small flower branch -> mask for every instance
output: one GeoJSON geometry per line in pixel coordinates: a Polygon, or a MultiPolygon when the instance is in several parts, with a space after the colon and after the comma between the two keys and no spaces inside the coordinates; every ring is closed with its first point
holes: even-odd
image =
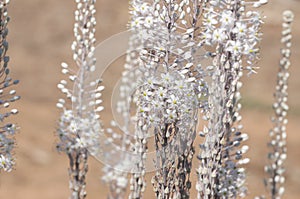
{"type": "Polygon", "coordinates": [[[282,57],[279,63],[279,70],[277,76],[277,81],[276,90],[274,94],[275,100],[273,107],[275,115],[272,119],[273,127],[269,134],[271,139],[267,146],[271,149],[268,155],[269,164],[265,166],[265,171],[269,178],[265,180],[265,183],[272,199],[280,199],[284,192],[284,185],[285,179],[284,174],[285,170],[284,163],[287,157],[286,136],[287,138],[286,126],[288,122],[287,114],[289,107],[287,104],[288,98],[288,84],[290,63],[291,49],[291,41],[292,37],[291,32],[291,28],[294,16],[294,14],[290,11],[285,11],[283,14],[283,26],[281,43],[283,44],[283,48],[281,49],[281,53],[282,57]]]}
{"type": "MultiPolygon", "coordinates": [[[[120,155],[121,159],[115,167],[111,167],[111,165],[104,165],[102,180],[109,186],[109,193],[108,198],[115,199],[123,199],[125,196],[126,190],[128,183],[127,177],[129,172],[130,172],[126,166],[126,162],[130,161],[126,155],[127,152],[134,153],[133,149],[134,148],[134,139],[131,130],[132,117],[130,114],[130,106],[132,102],[132,93],[135,89],[137,83],[133,81],[139,76],[136,69],[139,67],[139,63],[138,58],[139,54],[137,50],[141,48],[140,43],[139,37],[133,33],[129,39],[129,48],[126,54],[126,62],[124,65],[124,71],[122,72],[121,85],[119,89],[119,96],[116,109],[118,113],[122,116],[123,121],[123,125],[118,126],[122,131],[122,135],[117,134],[113,129],[116,121],[112,121],[112,128],[108,128],[107,132],[112,135],[112,139],[116,141],[120,140],[121,146],[118,151],[110,151],[113,153],[121,153],[120,155]]],[[[131,192],[133,192],[132,187],[130,188],[131,192]]],[[[131,185],[133,182],[131,179],[131,185]]],[[[133,173],[131,177],[133,177],[133,173]]]]}
{"type": "Polygon", "coordinates": [[[13,154],[13,150],[15,143],[14,137],[13,137],[17,130],[16,124],[11,123],[7,123],[3,120],[7,120],[10,116],[18,113],[17,109],[6,110],[10,108],[10,104],[20,99],[20,96],[16,95],[16,91],[10,87],[19,83],[19,80],[13,80],[10,76],[10,70],[8,66],[10,58],[7,54],[8,48],[9,46],[7,41],[8,31],[8,25],[10,18],[8,15],[8,8],[9,0],[1,0],[0,3],[0,56],[0,104],[4,112],[0,113],[0,119],[1,123],[0,132],[0,171],[5,170],[3,171],[9,172],[13,169],[14,161],[13,154]]]}
{"type": "MultiPolygon", "coordinates": [[[[138,75],[137,82],[130,81],[132,85],[136,86],[137,92],[129,94],[133,101],[129,100],[134,103],[135,103],[138,108],[135,115],[136,118],[134,122],[135,129],[133,145],[133,153],[137,156],[139,161],[136,163],[134,168],[131,172],[130,183],[130,190],[129,199],[138,199],[143,198],[143,193],[146,187],[145,175],[146,171],[146,167],[145,163],[147,158],[148,146],[149,128],[147,123],[147,119],[148,114],[144,107],[143,102],[140,97],[139,92],[143,92],[143,88],[139,86],[141,78],[143,78],[143,75],[138,75]]],[[[145,70],[144,64],[140,58],[140,54],[145,44],[145,39],[143,34],[148,30],[154,26],[155,22],[153,16],[153,5],[152,5],[146,1],[136,0],[132,0],[130,3],[130,10],[131,18],[130,29],[132,33],[131,47],[135,47],[135,49],[128,49],[132,51],[130,53],[133,57],[130,58],[132,65],[127,68],[138,67],[132,71],[134,72],[147,72],[148,69],[145,70]]]]}

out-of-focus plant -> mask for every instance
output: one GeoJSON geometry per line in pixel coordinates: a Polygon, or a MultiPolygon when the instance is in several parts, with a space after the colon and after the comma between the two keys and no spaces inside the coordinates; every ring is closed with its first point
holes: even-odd
{"type": "Polygon", "coordinates": [[[265,171],[268,176],[265,180],[265,184],[269,193],[270,198],[275,199],[280,199],[285,191],[284,185],[285,179],[284,174],[286,169],[285,168],[284,163],[287,157],[287,152],[286,139],[287,137],[286,126],[288,122],[287,115],[289,108],[288,103],[288,80],[290,75],[289,70],[291,64],[290,60],[291,52],[291,41],[292,37],[291,33],[292,29],[292,24],[294,16],[293,12],[289,11],[283,11],[282,37],[281,42],[283,46],[280,52],[282,57],[279,63],[279,70],[277,76],[277,83],[275,88],[276,90],[274,94],[275,101],[273,105],[273,109],[275,114],[271,120],[273,124],[273,128],[270,130],[269,135],[271,140],[268,144],[270,151],[268,154],[268,163],[265,167],[265,171]]]}
{"type": "Polygon", "coordinates": [[[2,0],[0,3],[0,56],[0,76],[1,80],[0,85],[0,104],[2,107],[2,111],[0,114],[1,127],[0,138],[0,171],[3,170],[8,172],[12,170],[14,163],[13,154],[13,150],[15,143],[15,141],[13,137],[17,130],[16,124],[12,123],[5,122],[10,116],[18,113],[18,109],[10,109],[10,104],[20,99],[20,96],[16,95],[16,91],[12,87],[20,82],[17,80],[13,80],[10,76],[10,70],[8,65],[11,58],[7,54],[8,48],[9,46],[7,40],[8,32],[8,28],[7,26],[11,18],[8,15],[8,8],[9,0],[2,0]]]}
{"type": "Polygon", "coordinates": [[[100,116],[98,114],[103,108],[101,105],[101,91],[105,88],[99,84],[101,83],[100,79],[91,82],[89,78],[95,70],[95,64],[96,60],[94,56],[95,32],[96,19],[95,18],[95,0],[76,0],[77,7],[75,13],[74,35],[75,39],[72,45],[73,57],[77,68],[73,69],[65,63],[62,63],[62,73],[68,75],[68,80],[63,80],[58,84],[58,88],[66,95],[66,99],[60,99],[56,106],[62,109],[57,133],[60,140],[57,146],[58,151],[66,153],[69,159],[69,170],[71,197],[73,199],[81,199],[86,197],[86,177],[88,170],[88,155],[98,152],[99,144],[99,135],[102,131],[101,125],[99,121],[100,116]],[[71,83],[69,86],[67,82],[71,83]]]}
{"type": "Polygon", "coordinates": [[[112,155],[119,152],[120,161],[113,167],[110,165],[104,165],[102,180],[109,186],[109,192],[108,199],[121,199],[125,197],[127,187],[130,183],[130,192],[139,192],[137,188],[134,188],[134,183],[142,189],[143,185],[141,180],[142,175],[139,171],[134,172],[129,168],[127,166],[128,162],[132,165],[131,158],[127,154],[132,154],[140,159],[140,153],[135,150],[139,142],[135,142],[132,124],[134,123],[134,119],[131,114],[131,106],[133,102],[132,93],[136,88],[137,84],[136,80],[141,75],[138,69],[141,64],[141,60],[139,60],[139,51],[142,47],[142,42],[141,37],[137,34],[141,24],[139,22],[140,18],[133,13],[135,13],[144,10],[143,14],[148,8],[146,4],[139,0],[129,0],[131,17],[129,22],[130,32],[131,34],[128,42],[128,49],[126,53],[126,60],[124,66],[124,70],[122,74],[120,87],[118,89],[118,100],[116,104],[116,112],[120,115],[122,122],[117,124],[116,120],[111,122],[111,128],[107,128],[106,132],[111,135],[108,139],[112,139],[110,143],[121,143],[120,147],[114,147],[109,153],[112,155]],[[117,127],[122,130],[122,134],[118,134],[115,128],[117,127]],[[130,181],[127,179],[130,172],[133,172],[130,181]],[[143,5],[142,10],[136,9],[143,5]]]}

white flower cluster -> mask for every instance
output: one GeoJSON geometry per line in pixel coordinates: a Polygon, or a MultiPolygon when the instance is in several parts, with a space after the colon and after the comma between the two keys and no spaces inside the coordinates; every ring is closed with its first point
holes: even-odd
{"type": "MultiPolygon", "coordinates": [[[[101,132],[101,128],[98,115],[95,115],[88,118],[82,118],[74,116],[73,110],[69,110],[63,107],[63,111],[59,121],[58,135],[60,139],[60,141],[57,146],[59,151],[65,152],[70,155],[73,151],[77,151],[84,150],[88,149],[91,154],[96,154],[99,149],[99,135],[101,132]]],[[[59,102],[62,103],[62,98],[59,102]]]]}
{"type": "MultiPolygon", "coordinates": [[[[139,88],[136,101],[139,108],[137,118],[143,118],[145,122],[137,124],[143,129],[155,128],[159,128],[164,125],[167,124],[177,123],[177,125],[189,125],[192,115],[195,110],[197,106],[197,96],[195,95],[193,83],[187,81],[179,74],[175,72],[168,73],[162,73],[160,77],[154,77],[152,76],[143,78],[141,81],[141,86],[139,88]]],[[[167,134],[167,137],[171,136],[167,134]]]]}
{"type": "Polygon", "coordinates": [[[190,138],[194,135],[196,122],[195,118],[197,111],[198,103],[198,99],[194,89],[195,85],[193,82],[189,82],[183,75],[175,72],[168,73],[162,73],[160,77],[149,77],[142,82],[146,82],[139,91],[138,98],[138,118],[143,118],[143,120],[139,120],[138,124],[141,129],[154,129],[153,132],[155,137],[157,158],[155,161],[157,171],[151,182],[154,188],[157,198],[179,197],[180,193],[189,196],[189,192],[181,192],[184,186],[188,190],[190,186],[190,181],[188,180],[190,165],[189,164],[194,153],[193,148],[190,148],[194,140],[190,138]],[[167,179],[168,184],[165,188],[161,180],[163,177],[167,179]],[[164,165],[167,165],[168,171],[165,170],[164,165]],[[184,175],[183,179],[179,178],[184,175]],[[173,168],[177,165],[177,169],[173,168]]]}
{"type": "MultiPolygon", "coordinates": [[[[223,1],[209,1],[210,6],[206,7],[206,11],[204,15],[204,24],[201,43],[208,45],[221,45],[223,51],[228,53],[234,58],[232,59],[241,60],[240,63],[233,63],[234,67],[246,69],[251,73],[255,73],[255,66],[259,50],[257,45],[260,40],[260,27],[263,22],[260,14],[258,11],[250,10],[246,11],[246,6],[251,6],[257,7],[256,2],[221,0],[223,1]],[[245,64],[242,62],[241,57],[245,60],[245,64]]],[[[263,5],[265,2],[261,2],[263,5]]]]}
{"type": "Polygon", "coordinates": [[[12,108],[12,110],[10,105],[21,98],[16,94],[16,90],[12,89],[12,87],[20,82],[17,80],[13,80],[10,76],[10,71],[9,64],[10,58],[7,53],[9,46],[7,41],[8,29],[9,16],[8,15],[8,8],[9,0],[5,0],[0,2],[0,16],[1,20],[0,27],[0,76],[1,80],[0,91],[0,104],[3,112],[0,113],[1,128],[0,133],[0,171],[3,170],[9,172],[13,169],[14,162],[13,157],[13,150],[15,143],[15,141],[13,137],[17,131],[17,126],[12,123],[6,123],[5,120],[11,116],[17,114],[19,110],[12,108]]]}
{"type": "Polygon", "coordinates": [[[132,17],[131,24],[131,28],[137,29],[148,28],[155,28],[155,24],[157,19],[150,15],[149,14],[149,13],[153,13],[153,9],[151,4],[145,1],[137,0],[133,0],[135,1],[131,1],[131,9],[130,13],[132,17]]]}

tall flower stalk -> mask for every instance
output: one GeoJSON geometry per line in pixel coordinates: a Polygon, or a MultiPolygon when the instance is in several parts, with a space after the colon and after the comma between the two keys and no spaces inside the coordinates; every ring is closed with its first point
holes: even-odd
{"type": "MultiPolygon", "coordinates": [[[[140,79],[136,93],[137,112],[136,116],[137,120],[136,135],[137,140],[136,151],[141,153],[141,162],[137,166],[142,176],[145,169],[144,161],[147,150],[147,140],[150,135],[154,136],[156,155],[154,162],[156,170],[155,175],[151,181],[156,198],[189,198],[191,165],[194,152],[193,142],[196,136],[197,114],[199,106],[198,97],[202,94],[201,86],[204,82],[201,78],[201,64],[198,63],[199,59],[195,57],[199,50],[193,37],[199,29],[197,26],[198,19],[201,12],[201,7],[202,1],[163,1],[145,2],[135,7],[134,12],[139,16],[133,24],[135,26],[144,28],[137,32],[142,38],[143,49],[140,53],[140,59],[144,62],[140,67],[140,71],[144,74],[140,79]]],[[[131,198],[138,198],[142,197],[141,190],[144,183],[143,178],[140,174],[134,174],[131,198]]]]}
{"type": "Polygon", "coordinates": [[[269,133],[271,141],[267,144],[270,149],[268,156],[269,163],[265,167],[265,171],[268,177],[265,181],[267,188],[272,199],[280,199],[284,192],[284,185],[285,179],[284,174],[285,170],[284,163],[287,157],[286,136],[287,138],[286,126],[288,122],[287,115],[289,108],[287,104],[288,98],[288,84],[290,63],[291,49],[291,41],[292,37],[291,32],[291,27],[293,20],[294,16],[291,11],[286,11],[283,13],[282,36],[281,42],[283,46],[281,50],[281,55],[282,57],[279,63],[279,70],[277,75],[277,79],[276,90],[274,94],[275,101],[273,104],[273,109],[275,114],[272,118],[273,127],[269,133]]]}
{"type": "Polygon", "coordinates": [[[0,104],[3,108],[2,109],[3,112],[0,113],[1,128],[0,137],[0,171],[5,170],[3,171],[10,172],[14,165],[13,150],[15,143],[14,137],[13,137],[17,130],[16,124],[12,123],[8,123],[4,121],[9,117],[18,113],[18,109],[10,109],[10,104],[20,99],[20,96],[16,95],[16,91],[12,87],[20,82],[17,80],[13,80],[10,76],[10,70],[8,65],[11,58],[7,54],[8,48],[9,46],[7,40],[8,32],[8,28],[7,26],[11,18],[8,15],[8,4],[11,2],[8,0],[1,0],[0,3],[0,56],[0,104]]]}
{"type": "Polygon", "coordinates": [[[206,11],[204,15],[204,27],[202,36],[204,45],[215,46],[217,51],[211,53],[214,55],[213,64],[207,69],[212,71],[212,80],[209,86],[209,95],[208,99],[209,109],[205,116],[208,121],[208,126],[199,134],[206,138],[204,143],[200,145],[201,151],[198,157],[200,161],[200,166],[198,170],[198,174],[199,178],[196,187],[198,191],[198,198],[229,198],[244,197],[246,193],[245,180],[245,170],[242,165],[249,162],[249,158],[243,158],[243,154],[248,150],[247,146],[241,146],[243,141],[247,139],[248,135],[241,133],[242,125],[239,124],[241,117],[239,113],[241,106],[239,102],[240,96],[239,90],[242,84],[240,80],[245,69],[251,73],[255,72],[255,65],[259,51],[257,46],[259,41],[259,32],[262,21],[259,13],[255,11],[247,11],[248,4],[257,7],[265,3],[265,1],[249,2],[236,0],[232,1],[223,0],[225,1],[209,1],[209,6],[206,7],[206,11]]]}
{"type": "Polygon", "coordinates": [[[103,109],[100,98],[104,87],[100,85],[101,80],[90,80],[91,73],[95,70],[95,64],[96,60],[94,56],[95,32],[96,19],[95,18],[95,0],[76,0],[76,5],[74,31],[75,40],[72,45],[73,57],[77,68],[73,69],[65,63],[62,63],[62,73],[68,75],[68,80],[63,80],[58,84],[58,88],[66,95],[66,99],[60,99],[56,106],[62,110],[57,131],[60,141],[57,146],[58,151],[65,152],[69,159],[69,170],[71,197],[73,199],[82,199],[86,197],[86,177],[88,170],[88,160],[89,154],[97,153],[99,149],[99,135],[102,131],[98,113],[103,109]]]}

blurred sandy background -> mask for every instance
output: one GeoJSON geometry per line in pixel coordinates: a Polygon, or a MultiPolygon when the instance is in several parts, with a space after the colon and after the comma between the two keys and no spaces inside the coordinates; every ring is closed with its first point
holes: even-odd
{"type": "MultiPolygon", "coordinates": [[[[16,169],[10,174],[0,173],[0,198],[13,199],[67,199],[69,193],[68,189],[67,160],[66,156],[58,154],[55,149],[55,133],[56,123],[59,113],[55,106],[57,99],[62,96],[56,87],[61,78],[60,69],[60,62],[65,61],[72,64],[70,47],[72,40],[74,0],[12,0],[9,11],[12,20],[9,26],[10,33],[8,39],[10,44],[11,68],[14,77],[20,79],[21,83],[16,90],[22,95],[22,100],[15,105],[19,108],[20,113],[16,118],[21,129],[17,137],[18,144],[15,151],[17,159],[16,169]]],[[[262,181],[263,167],[266,161],[266,147],[267,135],[271,125],[269,119],[272,114],[271,106],[276,76],[280,45],[279,41],[281,28],[281,12],[285,9],[291,9],[297,14],[293,29],[293,52],[290,85],[289,89],[290,93],[289,99],[291,111],[289,115],[288,136],[287,185],[285,199],[300,199],[300,193],[300,101],[300,66],[300,0],[272,0],[264,9],[264,14],[268,17],[265,24],[259,73],[245,80],[243,91],[243,102],[244,106],[243,115],[244,130],[250,134],[249,144],[252,148],[248,154],[252,160],[248,170],[249,176],[250,198],[265,191],[262,181]]],[[[99,42],[113,34],[125,30],[128,17],[127,7],[128,2],[124,0],[97,0],[97,18],[98,24],[96,37],[99,42]]],[[[91,158],[90,170],[87,181],[88,198],[92,199],[96,198],[101,199],[105,198],[105,187],[100,181],[102,164],[91,158]]],[[[150,183],[145,199],[153,198],[150,183]]],[[[115,71],[121,71],[117,67],[115,71]]]]}

